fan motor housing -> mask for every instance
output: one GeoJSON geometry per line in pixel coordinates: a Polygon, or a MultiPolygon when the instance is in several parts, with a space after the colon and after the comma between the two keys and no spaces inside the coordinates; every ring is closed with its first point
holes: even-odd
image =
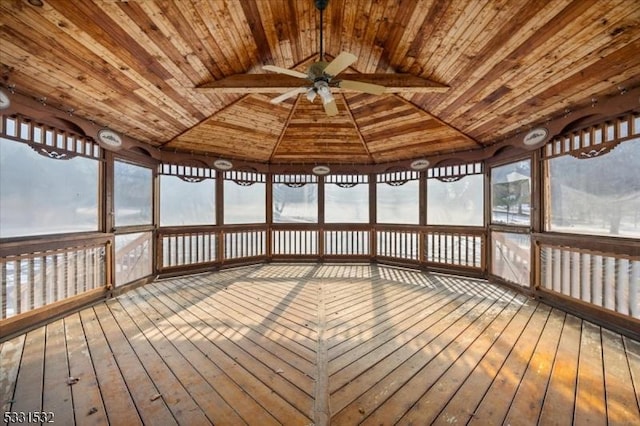
{"type": "Polygon", "coordinates": [[[319,80],[323,80],[328,81],[328,77],[324,73],[324,69],[327,67],[328,63],[324,61],[320,61],[312,64],[308,71],[308,75],[311,80],[315,81],[319,80]]]}
{"type": "Polygon", "coordinates": [[[315,5],[318,10],[323,10],[327,7],[328,3],[329,0],[315,0],[315,5]]]}

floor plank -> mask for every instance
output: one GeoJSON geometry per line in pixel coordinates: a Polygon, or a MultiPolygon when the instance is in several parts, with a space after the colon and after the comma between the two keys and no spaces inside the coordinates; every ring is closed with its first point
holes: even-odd
{"type": "MultiPolygon", "coordinates": [[[[461,385],[468,377],[518,313],[526,299],[522,297],[515,297],[503,309],[480,333],[474,341],[454,359],[453,356],[442,364],[447,369],[443,374],[426,382],[422,389],[427,389],[400,420],[400,424],[432,423],[445,406],[456,393],[461,385]]],[[[429,375],[435,375],[432,365],[429,369],[429,375]]]]}
{"type": "Polygon", "coordinates": [[[433,422],[438,425],[465,424],[475,416],[477,407],[505,362],[514,343],[518,341],[524,331],[536,308],[536,303],[526,301],[480,362],[475,366],[473,371],[452,397],[433,422]]]}
{"type": "Polygon", "coordinates": [[[155,396],[163,400],[178,424],[192,424],[203,425],[211,422],[200,408],[194,401],[193,398],[177,377],[178,372],[173,365],[166,363],[150,341],[157,341],[158,331],[154,330],[149,322],[144,321],[145,328],[140,327],[145,315],[130,305],[128,312],[121,303],[124,298],[107,303],[108,310],[128,340],[139,361],[144,367],[150,379],[157,389],[157,394],[150,394],[148,399],[153,400],[155,396]]]}
{"type": "MultiPolygon", "coordinates": [[[[145,334],[148,341],[187,391],[189,396],[194,400],[210,422],[217,424],[240,424],[244,423],[239,415],[221,397],[201,373],[207,371],[207,365],[201,364],[207,357],[195,355],[196,349],[191,345],[186,345],[187,354],[180,351],[183,341],[175,330],[170,330],[157,321],[162,317],[148,302],[148,298],[153,297],[142,290],[138,289],[119,299],[122,306],[145,334]],[[199,368],[194,366],[194,362],[199,368]]],[[[190,424],[198,420],[195,416],[189,419],[190,424]]]]}
{"type": "Polygon", "coordinates": [[[602,335],[603,355],[607,411],[608,425],[640,425],[640,410],[638,410],[637,398],[637,394],[640,390],[634,390],[632,383],[628,360],[624,348],[621,336],[603,328],[602,335]]]}
{"type": "Polygon", "coordinates": [[[122,373],[117,364],[93,309],[86,309],[81,311],[79,316],[75,315],[65,319],[65,324],[67,328],[67,339],[69,350],[69,363],[72,376],[80,378],[79,382],[72,387],[76,412],[85,415],[94,411],[93,417],[99,417],[106,422],[108,417],[108,421],[112,424],[121,424],[125,422],[132,425],[141,425],[141,420],[122,373]],[[93,372],[95,378],[90,377],[93,372]],[[80,334],[83,329],[84,335],[80,334]]]}
{"type": "Polygon", "coordinates": [[[377,342],[372,339],[362,341],[350,351],[345,350],[337,353],[330,367],[332,374],[330,387],[335,406],[335,412],[339,411],[338,407],[345,405],[345,403],[337,404],[343,395],[350,400],[357,396],[357,392],[352,392],[349,387],[366,387],[368,382],[371,386],[385,376],[387,369],[394,365],[398,365],[413,355],[418,348],[428,344],[437,336],[440,331],[459,316],[463,315],[465,311],[454,312],[468,301],[468,297],[458,295],[439,299],[424,310],[424,315],[417,316],[406,320],[401,329],[385,330],[377,336],[377,342]]]}
{"type": "Polygon", "coordinates": [[[546,323],[532,357],[504,421],[508,424],[514,424],[521,419],[528,419],[537,423],[551,375],[551,370],[556,356],[559,339],[565,320],[566,313],[553,309],[546,323]]]}
{"type": "Polygon", "coordinates": [[[16,381],[19,369],[24,346],[25,336],[24,334],[4,342],[0,351],[0,401],[3,412],[10,411],[14,393],[16,381]]]}
{"type": "Polygon", "coordinates": [[[575,402],[574,397],[576,389],[581,333],[579,319],[571,315],[567,315],[565,320],[549,382],[540,417],[540,424],[549,425],[564,425],[573,423],[574,407],[575,402]]]}
{"type": "Polygon", "coordinates": [[[128,388],[143,423],[150,424],[177,424],[164,398],[157,396],[162,394],[131,346],[126,336],[119,326],[105,303],[94,307],[96,316],[103,330],[115,359],[128,384],[128,388]]]}
{"type": "MultiPolygon", "coordinates": [[[[201,299],[203,304],[213,309],[207,309],[208,314],[207,319],[217,324],[216,330],[220,337],[220,342],[234,342],[234,345],[228,346],[232,352],[236,354],[235,359],[254,359],[269,367],[268,377],[264,377],[262,373],[258,373],[258,368],[255,375],[263,377],[264,381],[272,381],[271,375],[273,371],[282,370],[278,377],[289,381],[291,385],[296,386],[310,397],[313,393],[313,383],[310,376],[314,371],[301,358],[296,359],[295,354],[291,353],[284,353],[277,343],[267,338],[263,338],[257,333],[252,333],[250,329],[251,322],[247,321],[240,324],[233,318],[226,315],[225,311],[217,310],[215,306],[209,303],[209,299],[202,299],[196,294],[187,289],[181,295],[191,303],[201,299]],[[301,370],[295,367],[300,366],[301,370]]],[[[260,324],[260,317],[246,317],[246,319],[253,319],[260,324]]],[[[257,362],[248,364],[258,366],[257,362]]],[[[297,390],[291,389],[296,394],[297,390]]]]}
{"type": "Polygon", "coordinates": [[[636,390],[636,402],[640,411],[640,342],[630,339],[624,336],[623,339],[625,350],[629,364],[629,367],[633,384],[633,388],[636,390]]]}
{"type": "MultiPolygon", "coordinates": [[[[429,415],[433,409],[427,396],[420,402],[420,398],[440,380],[446,385],[445,373],[449,371],[452,375],[465,370],[451,369],[457,360],[469,352],[472,345],[503,313],[508,304],[495,302],[482,310],[477,311],[481,314],[477,317],[465,316],[470,321],[460,321],[455,325],[460,328],[460,333],[447,333],[448,342],[445,347],[438,351],[438,345],[430,345],[430,352],[434,352],[434,356],[423,359],[418,371],[382,405],[377,408],[363,423],[368,425],[381,424],[394,424],[402,420],[402,423],[409,424],[429,415]]],[[[424,423],[430,423],[426,419],[424,423]]]]}
{"type": "MultiPolygon", "coordinates": [[[[372,337],[376,336],[376,342],[371,341],[371,345],[378,342],[383,342],[385,338],[389,340],[400,334],[404,334],[410,330],[411,325],[430,315],[441,306],[452,300],[451,295],[445,292],[432,292],[421,295],[413,295],[412,300],[406,301],[400,306],[390,311],[383,311],[378,309],[379,316],[369,316],[361,318],[354,318],[342,328],[334,328],[330,330],[329,345],[332,361],[355,349],[361,353],[367,350],[368,346],[363,346],[363,342],[368,342],[372,337]]],[[[333,367],[334,372],[342,365],[335,361],[333,367]]]]}
{"type": "MultiPolygon", "coordinates": [[[[256,418],[261,418],[264,424],[276,424],[275,420],[243,389],[242,385],[233,380],[233,375],[229,375],[225,369],[227,365],[213,344],[205,337],[206,328],[196,324],[198,319],[187,311],[180,314],[170,308],[176,305],[168,298],[158,298],[157,293],[152,297],[148,297],[147,301],[159,315],[160,321],[156,320],[158,325],[166,336],[172,336],[171,340],[179,342],[182,353],[188,356],[194,366],[198,368],[199,372],[217,392],[209,396],[215,400],[222,406],[229,405],[243,420],[247,423],[256,418]]],[[[236,417],[225,408],[223,413],[218,413],[224,417],[236,417]]],[[[141,293],[149,289],[140,289],[141,293]]]]}
{"type": "Polygon", "coordinates": [[[96,304],[0,344],[0,394],[4,410],[53,411],[57,423],[78,425],[193,424],[321,425],[382,424],[559,424],[640,424],[640,343],[483,280],[470,279],[373,264],[266,264],[161,280],[134,289],[104,303],[96,304]]]}
{"type": "Polygon", "coordinates": [[[588,322],[583,322],[580,346],[580,353],[576,387],[574,420],[576,424],[601,425],[607,425],[607,419],[605,393],[603,369],[602,346],[600,328],[588,322]]]}
{"type": "Polygon", "coordinates": [[[214,311],[223,313],[231,320],[225,323],[228,328],[233,329],[229,322],[238,324],[235,318],[240,317],[253,321],[249,329],[242,327],[246,333],[256,339],[263,341],[275,342],[285,350],[309,362],[306,366],[302,365],[300,367],[304,373],[312,371],[315,352],[315,341],[317,337],[316,331],[312,329],[315,325],[305,320],[294,322],[286,314],[274,315],[272,310],[256,308],[250,302],[238,297],[234,297],[235,293],[212,297],[207,293],[196,287],[189,286],[181,295],[193,302],[200,300],[214,311]]]}
{"type": "Polygon", "coordinates": [[[71,387],[68,382],[70,376],[69,372],[65,332],[63,319],[52,322],[46,326],[46,338],[44,374],[42,411],[55,413],[54,421],[64,424],[72,424],[74,420],[73,402],[71,392],[71,387]]]}
{"type": "MultiPolygon", "coordinates": [[[[174,312],[179,312],[179,316],[174,314],[171,319],[179,323],[181,327],[194,327],[204,338],[202,342],[200,338],[197,343],[205,345],[204,351],[239,387],[241,395],[245,393],[250,397],[261,407],[262,411],[253,415],[248,421],[259,419],[264,423],[278,419],[283,423],[287,419],[300,419],[301,413],[296,410],[283,398],[274,392],[252,372],[259,369],[262,376],[268,376],[269,381],[276,380],[277,369],[267,369],[264,365],[260,366],[251,362],[251,356],[247,354],[233,342],[221,335],[217,329],[218,324],[215,318],[211,317],[208,310],[194,304],[180,295],[180,290],[173,293],[162,301],[174,312]],[[240,356],[244,362],[239,361],[240,356]]],[[[243,396],[234,394],[230,397],[243,396]]]]}
{"type": "Polygon", "coordinates": [[[36,411],[42,411],[43,382],[44,370],[45,328],[41,327],[28,332],[25,339],[24,348],[16,381],[15,389],[10,411],[18,413],[26,413],[36,411]]]}
{"type": "MultiPolygon", "coordinates": [[[[207,291],[203,293],[211,307],[221,312],[234,311],[240,316],[250,319],[261,325],[271,329],[272,334],[276,329],[283,337],[294,340],[296,346],[302,346],[307,349],[307,357],[311,362],[314,357],[316,334],[313,328],[315,324],[315,318],[305,318],[283,310],[275,304],[269,304],[262,301],[262,295],[244,295],[242,289],[245,283],[239,282],[217,293],[215,297],[206,297],[211,294],[207,291]]],[[[202,293],[205,287],[201,283],[187,281],[185,288],[190,287],[202,293]]]]}
{"type": "MultiPolygon", "coordinates": [[[[512,347],[508,348],[509,356],[495,376],[491,385],[485,394],[481,402],[472,413],[469,424],[479,425],[496,424],[502,424],[512,402],[536,347],[539,338],[551,311],[547,306],[539,305],[534,313],[525,330],[512,347]]],[[[532,424],[537,424],[532,419],[532,424]]]]}
{"type": "MultiPolygon", "coordinates": [[[[358,422],[379,408],[383,402],[401,388],[405,386],[415,374],[445,349],[448,345],[465,331],[474,321],[482,316],[492,305],[492,300],[469,300],[457,310],[459,315],[449,314],[440,321],[433,330],[420,336],[421,338],[404,346],[405,352],[399,359],[395,358],[396,363],[382,362],[370,368],[367,373],[377,370],[379,366],[383,368],[384,374],[382,380],[371,380],[365,385],[371,387],[367,389],[355,389],[349,385],[349,392],[336,393],[335,404],[336,409],[334,417],[337,423],[349,423],[358,422]],[[345,397],[351,400],[353,394],[360,394],[360,396],[346,405],[345,397]]],[[[395,342],[391,341],[390,346],[395,346],[395,342]]],[[[385,358],[385,361],[392,358],[385,358]]]]}

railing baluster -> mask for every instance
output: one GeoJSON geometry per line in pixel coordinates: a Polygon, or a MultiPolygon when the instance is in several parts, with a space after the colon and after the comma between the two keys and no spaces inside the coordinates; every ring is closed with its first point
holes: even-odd
{"type": "Polygon", "coordinates": [[[615,280],[615,259],[611,257],[606,257],[604,261],[604,271],[605,279],[604,284],[604,301],[603,306],[608,309],[615,310],[615,294],[614,290],[615,280]]]}
{"type": "Polygon", "coordinates": [[[580,278],[581,286],[581,290],[580,299],[586,301],[592,301],[591,284],[591,255],[588,253],[581,253],[581,274],[580,278]]]}
{"type": "Polygon", "coordinates": [[[187,263],[186,256],[187,256],[187,252],[186,235],[183,233],[181,236],[181,246],[182,250],[181,257],[181,264],[183,265],[187,263]]]}
{"type": "Polygon", "coordinates": [[[591,303],[592,303],[598,306],[602,306],[602,289],[601,285],[602,281],[602,261],[601,256],[596,255],[592,257],[592,268],[591,272],[592,282],[592,292],[591,290],[592,298],[591,303]]]}
{"type": "Polygon", "coordinates": [[[69,254],[65,251],[62,256],[63,260],[62,270],[63,282],[62,288],[63,290],[62,298],[66,298],[69,297],[69,280],[70,282],[69,273],[69,254]]]}
{"type": "Polygon", "coordinates": [[[461,250],[463,247],[464,253],[464,261],[462,261],[462,256],[461,259],[461,264],[466,265],[464,266],[469,266],[469,255],[470,239],[473,240],[472,236],[467,235],[463,235],[465,236],[461,236],[462,245],[461,246],[461,250]]]}
{"type": "Polygon", "coordinates": [[[581,261],[581,257],[579,252],[572,252],[571,255],[571,295],[576,298],[580,298],[580,273],[581,267],[580,263],[581,261]]]}
{"type": "Polygon", "coordinates": [[[35,290],[35,306],[38,307],[46,305],[46,274],[44,273],[45,269],[45,258],[44,254],[40,254],[36,259],[37,268],[34,269],[34,279],[37,284],[35,290]]]}
{"type": "Polygon", "coordinates": [[[16,270],[15,279],[15,289],[14,287],[15,295],[15,313],[22,313],[22,262],[19,260],[15,260],[15,272],[16,270]]]}
{"type": "Polygon", "coordinates": [[[640,318],[640,261],[634,261],[630,271],[629,290],[629,307],[630,315],[635,318],[640,318]]]}
{"type": "Polygon", "coordinates": [[[1,284],[0,291],[0,318],[7,318],[7,294],[8,280],[7,263],[8,262],[4,261],[0,263],[0,280],[1,278],[0,286],[1,284]]]}
{"type": "Polygon", "coordinates": [[[628,259],[614,259],[615,265],[615,274],[616,278],[615,289],[615,310],[620,313],[627,315],[629,314],[629,305],[628,301],[629,289],[629,263],[628,259]]]}
{"type": "Polygon", "coordinates": [[[561,256],[561,252],[557,249],[552,249],[551,260],[552,260],[553,284],[553,289],[558,292],[562,291],[561,283],[562,285],[562,277],[561,273],[562,273],[561,263],[562,259],[561,256]]]}
{"type": "Polygon", "coordinates": [[[27,284],[26,293],[27,293],[26,308],[25,310],[30,310],[34,309],[35,303],[35,280],[34,261],[34,257],[29,258],[25,259],[27,272],[27,279],[26,286],[27,284]]]}
{"type": "Polygon", "coordinates": [[[383,231],[383,236],[384,252],[383,252],[385,256],[392,256],[392,255],[390,247],[390,243],[389,232],[385,231],[383,231]]]}
{"type": "Polygon", "coordinates": [[[561,287],[563,293],[570,294],[571,290],[571,258],[570,253],[566,252],[562,252],[562,262],[561,266],[562,270],[562,283],[561,287]]]}

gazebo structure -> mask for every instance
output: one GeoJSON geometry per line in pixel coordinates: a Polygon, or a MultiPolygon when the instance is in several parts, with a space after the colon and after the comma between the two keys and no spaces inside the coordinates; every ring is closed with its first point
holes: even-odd
{"type": "Polygon", "coordinates": [[[0,0],[0,393],[4,423],[123,424],[587,424],[640,425],[640,2],[605,0],[358,0],[0,0]]]}

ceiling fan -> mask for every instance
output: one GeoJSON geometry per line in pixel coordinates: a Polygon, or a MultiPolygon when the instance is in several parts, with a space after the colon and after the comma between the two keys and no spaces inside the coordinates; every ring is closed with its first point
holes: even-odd
{"type": "Polygon", "coordinates": [[[313,63],[309,68],[306,74],[301,72],[272,65],[263,66],[264,70],[308,80],[307,85],[290,90],[274,98],[269,102],[276,104],[299,94],[305,93],[308,100],[312,103],[318,95],[321,99],[325,111],[328,116],[338,115],[338,111],[335,100],[329,87],[336,87],[376,95],[386,92],[384,86],[370,83],[334,78],[357,60],[356,56],[347,52],[342,52],[330,62],[324,61],[323,40],[323,12],[327,5],[329,0],[315,0],[315,6],[320,12],[320,47],[319,51],[320,61],[313,63]]]}

